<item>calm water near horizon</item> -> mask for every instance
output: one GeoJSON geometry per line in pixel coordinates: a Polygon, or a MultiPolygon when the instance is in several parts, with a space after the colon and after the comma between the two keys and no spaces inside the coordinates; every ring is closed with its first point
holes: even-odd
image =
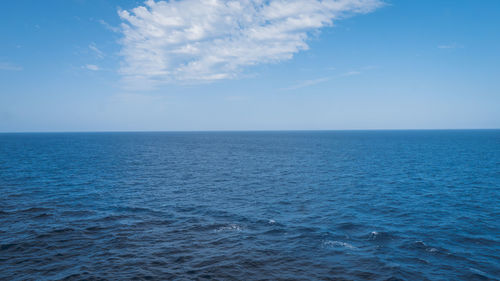
{"type": "Polygon", "coordinates": [[[434,131],[366,131],[111,133],[40,133],[0,134],[0,280],[160,279],[201,280],[276,280],[280,279],[327,280],[500,280],[500,130],[440,130],[434,131]]]}

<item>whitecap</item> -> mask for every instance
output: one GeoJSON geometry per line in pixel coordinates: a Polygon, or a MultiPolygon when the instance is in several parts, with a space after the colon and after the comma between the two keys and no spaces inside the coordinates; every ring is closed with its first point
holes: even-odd
{"type": "Polygon", "coordinates": [[[240,231],[242,230],[241,226],[235,224],[231,224],[229,225],[223,226],[216,229],[215,228],[215,232],[230,231],[240,231]]]}
{"type": "Polygon", "coordinates": [[[371,240],[375,240],[376,238],[379,234],[380,233],[376,231],[372,231],[369,235],[369,239],[371,240]]]}
{"type": "Polygon", "coordinates": [[[351,244],[344,242],[338,241],[334,241],[328,240],[323,242],[323,245],[327,247],[339,247],[351,249],[355,249],[356,247],[351,244]]]}

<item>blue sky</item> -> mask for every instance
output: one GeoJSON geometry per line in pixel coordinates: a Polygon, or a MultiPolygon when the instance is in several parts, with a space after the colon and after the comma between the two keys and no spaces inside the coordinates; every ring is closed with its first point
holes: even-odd
{"type": "Polygon", "coordinates": [[[327,1],[297,0],[285,4],[280,1],[242,1],[236,4],[225,1],[182,0],[177,2],[90,0],[58,0],[36,1],[3,1],[0,15],[0,132],[42,131],[219,130],[417,129],[462,128],[500,128],[500,17],[500,1],[395,1],[357,0],[327,1]]]}

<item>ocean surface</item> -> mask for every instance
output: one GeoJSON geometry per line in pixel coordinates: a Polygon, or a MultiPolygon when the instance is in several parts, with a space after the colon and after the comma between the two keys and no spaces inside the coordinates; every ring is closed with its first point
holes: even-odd
{"type": "Polygon", "coordinates": [[[366,131],[135,133],[74,133],[0,134],[0,280],[125,280],[129,279],[146,280],[396,280],[500,280],[500,130],[452,130],[448,131],[366,131]]]}

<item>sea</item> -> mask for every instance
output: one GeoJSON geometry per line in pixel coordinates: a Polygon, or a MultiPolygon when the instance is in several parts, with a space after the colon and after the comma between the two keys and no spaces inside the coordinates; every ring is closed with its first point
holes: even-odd
{"type": "Polygon", "coordinates": [[[136,132],[90,133],[2,133],[0,137],[0,280],[500,280],[500,130],[402,130],[398,131],[290,131],[238,132],[136,132]]]}

